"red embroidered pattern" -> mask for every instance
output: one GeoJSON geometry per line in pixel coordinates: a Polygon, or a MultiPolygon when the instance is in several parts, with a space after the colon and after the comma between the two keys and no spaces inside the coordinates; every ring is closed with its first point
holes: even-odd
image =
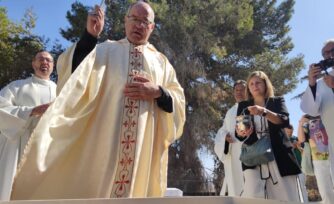
{"type": "MultiPolygon", "coordinates": [[[[124,105],[122,121],[120,145],[119,162],[117,166],[115,181],[112,187],[111,197],[128,197],[130,192],[133,171],[135,155],[137,135],[137,128],[139,112],[140,102],[139,100],[133,100],[125,97],[124,101],[124,105]]],[[[133,79],[132,76],[141,72],[143,63],[142,46],[134,47],[131,43],[130,45],[129,62],[128,77],[127,81],[131,83],[133,79]]]]}

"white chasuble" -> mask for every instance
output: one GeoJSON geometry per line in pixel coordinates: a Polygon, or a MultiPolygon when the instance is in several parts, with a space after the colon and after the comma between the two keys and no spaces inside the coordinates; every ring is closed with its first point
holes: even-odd
{"type": "Polygon", "coordinates": [[[59,88],[59,95],[40,120],[32,135],[15,180],[11,199],[64,199],[87,198],[132,197],[156,197],[163,196],[167,183],[168,146],[176,139],[181,136],[185,119],[185,100],[182,88],[178,82],[173,68],[165,57],[149,44],[138,47],[134,47],[124,38],[119,41],[107,41],[97,46],[81,63],[71,75],[67,69],[71,69],[72,62],[65,59],[72,59],[74,46],[61,55],[57,66],[61,68],[59,79],[64,85],[59,88]],[[159,108],[155,100],[147,101],[130,100],[124,96],[123,91],[126,83],[132,81],[131,74],[143,74],[156,84],[165,88],[173,99],[173,113],[168,113],[159,108]]]}
{"type": "Polygon", "coordinates": [[[14,81],[9,84],[0,91],[0,168],[0,200],[9,200],[13,181],[17,166],[19,160],[32,131],[38,121],[39,117],[30,117],[31,110],[36,106],[48,103],[54,100],[56,93],[56,84],[49,80],[41,79],[35,76],[33,76],[26,79],[14,81]]]}

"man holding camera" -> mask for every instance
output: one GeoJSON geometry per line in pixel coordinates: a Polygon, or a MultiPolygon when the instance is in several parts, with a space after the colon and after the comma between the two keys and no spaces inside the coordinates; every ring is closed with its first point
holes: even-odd
{"type": "MultiPolygon", "coordinates": [[[[333,124],[334,116],[334,69],[327,71],[327,68],[334,67],[334,38],[326,41],[322,49],[322,55],[325,59],[317,64],[311,64],[308,73],[309,86],[307,88],[301,99],[301,109],[306,113],[310,115],[315,116],[320,115],[321,118],[329,137],[329,151],[331,155],[334,149],[334,128],[333,124]],[[319,79],[322,71],[326,72],[324,76],[319,79]]],[[[333,156],[330,158],[334,158],[333,156]]]]}

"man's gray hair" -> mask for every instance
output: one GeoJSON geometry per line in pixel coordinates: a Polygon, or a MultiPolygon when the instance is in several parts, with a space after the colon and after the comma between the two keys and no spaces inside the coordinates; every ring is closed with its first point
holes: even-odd
{"type": "Polygon", "coordinates": [[[151,12],[152,14],[151,19],[147,19],[152,23],[154,23],[154,21],[155,15],[153,10],[151,6],[144,0],[139,0],[135,2],[130,5],[127,11],[126,15],[129,16],[131,9],[135,6],[141,4],[149,7],[152,12],[151,12]]]}
{"type": "Polygon", "coordinates": [[[332,38],[327,40],[324,42],[324,43],[323,47],[328,46],[326,45],[330,44],[334,43],[334,38],[332,38]]]}
{"type": "Polygon", "coordinates": [[[324,55],[324,54],[323,51],[324,53],[324,49],[327,45],[331,44],[334,44],[334,38],[330,38],[332,39],[329,39],[325,41],[321,50],[321,54],[324,55]]]}

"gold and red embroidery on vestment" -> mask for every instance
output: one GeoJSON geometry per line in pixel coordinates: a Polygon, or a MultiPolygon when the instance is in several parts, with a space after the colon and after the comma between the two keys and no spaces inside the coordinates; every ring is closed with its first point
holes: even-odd
{"type": "MultiPolygon", "coordinates": [[[[130,192],[131,184],[133,173],[135,154],[137,139],[137,132],[139,112],[140,104],[140,100],[135,100],[125,97],[124,100],[124,106],[122,120],[122,124],[120,137],[119,152],[119,158],[117,167],[115,180],[112,188],[111,197],[128,197],[130,192]]],[[[129,55],[129,63],[127,83],[133,82],[133,75],[140,74],[143,70],[143,56],[142,52],[143,46],[139,46],[135,47],[134,45],[130,44],[129,55]]]]}

